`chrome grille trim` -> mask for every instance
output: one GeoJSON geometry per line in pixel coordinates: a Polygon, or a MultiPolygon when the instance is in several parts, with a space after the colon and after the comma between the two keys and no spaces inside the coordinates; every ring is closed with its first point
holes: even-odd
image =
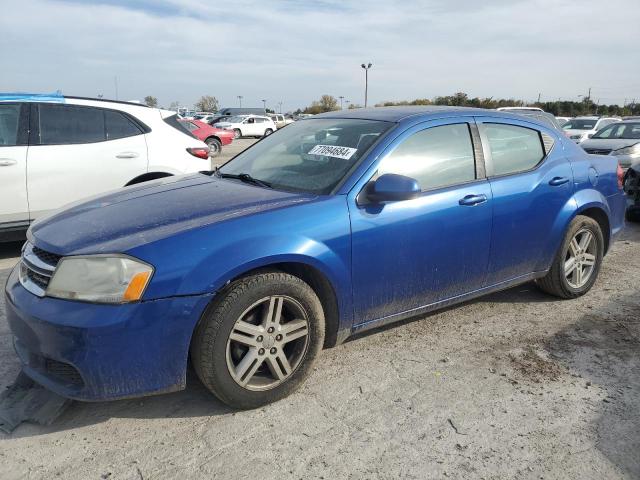
{"type": "Polygon", "coordinates": [[[19,277],[21,283],[25,289],[37,296],[42,297],[45,295],[46,289],[57,265],[57,260],[54,264],[44,261],[46,260],[54,261],[56,257],[54,254],[42,255],[37,254],[34,247],[31,243],[27,242],[24,247],[20,264],[19,277]]]}

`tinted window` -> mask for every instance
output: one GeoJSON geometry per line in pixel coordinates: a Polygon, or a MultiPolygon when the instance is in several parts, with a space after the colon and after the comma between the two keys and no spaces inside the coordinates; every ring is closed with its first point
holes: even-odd
{"type": "Polygon", "coordinates": [[[138,126],[136,125],[124,115],[118,112],[109,110],[104,110],[106,129],[106,135],[108,140],[112,140],[137,135],[142,133],[138,126]]]}
{"type": "Polygon", "coordinates": [[[416,179],[423,190],[426,190],[458,184],[475,180],[475,164],[472,144],[468,125],[464,123],[434,127],[416,133],[404,141],[383,160],[378,170],[378,174],[392,173],[404,175],[416,179]]]}
{"type": "Polygon", "coordinates": [[[563,130],[568,130],[572,129],[577,130],[590,130],[594,128],[596,124],[597,120],[595,119],[573,119],[562,125],[563,130]]]}
{"type": "Polygon", "coordinates": [[[94,108],[63,105],[57,105],[41,104],[40,108],[40,144],[70,144],[91,143],[105,140],[105,128],[103,110],[94,108]]]}
{"type": "Polygon", "coordinates": [[[173,115],[163,119],[165,123],[169,125],[180,132],[189,136],[195,138],[194,135],[189,132],[178,119],[178,115],[173,115]]]}
{"type": "Polygon", "coordinates": [[[188,121],[181,121],[180,124],[189,131],[192,132],[198,129],[199,127],[193,123],[188,121]]]}
{"type": "Polygon", "coordinates": [[[0,104],[0,146],[14,146],[18,144],[18,132],[20,112],[20,104],[0,104]]]}
{"type": "Polygon", "coordinates": [[[488,141],[492,159],[493,169],[492,175],[502,175],[525,171],[534,168],[545,156],[539,132],[532,129],[511,125],[486,123],[483,127],[488,141]]]}

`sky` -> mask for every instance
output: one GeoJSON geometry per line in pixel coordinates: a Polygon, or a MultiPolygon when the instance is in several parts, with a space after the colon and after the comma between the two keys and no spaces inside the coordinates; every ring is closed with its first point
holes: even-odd
{"type": "Polygon", "coordinates": [[[175,101],[190,107],[202,95],[215,95],[223,106],[237,106],[241,94],[243,107],[260,107],[264,98],[268,107],[290,111],[307,105],[325,93],[359,104],[364,104],[364,71],[359,65],[369,63],[369,105],[386,100],[413,100],[464,91],[471,96],[533,100],[577,100],[592,87],[592,100],[607,104],[640,101],[640,0],[552,0],[236,0],[225,2],[198,0],[3,0],[0,21],[0,92],[52,92],[59,90],[68,95],[116,97],[116,77],[120,100],[135,100],[153,94],[164,107],[175,101]]]}

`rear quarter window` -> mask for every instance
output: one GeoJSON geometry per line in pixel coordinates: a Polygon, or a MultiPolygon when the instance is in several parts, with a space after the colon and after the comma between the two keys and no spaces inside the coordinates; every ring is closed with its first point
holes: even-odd
{"type": "Polygon", "coordinates": [[[182,133],[192,138],[198,138],[189,131],[182,124],[178,119],[178,115],[176,114],[163,119],[165,123],[182,133]]]}

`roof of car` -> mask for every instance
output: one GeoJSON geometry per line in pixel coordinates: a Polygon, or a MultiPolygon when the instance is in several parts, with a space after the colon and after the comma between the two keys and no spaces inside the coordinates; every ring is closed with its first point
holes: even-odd
{"type": "Polygon", "coordinates": [[[340,118],[363,119],[399,122],[407,118],[420,115],[424,116],[437,117],[450,114],[467,115],[498,116],[497,117],[511,116],[516,114],[510,112],[468,107],[438,106],[392,106],[390,107],[361,108],[333,111],[315,115],[310,118],[340,118]]]}

